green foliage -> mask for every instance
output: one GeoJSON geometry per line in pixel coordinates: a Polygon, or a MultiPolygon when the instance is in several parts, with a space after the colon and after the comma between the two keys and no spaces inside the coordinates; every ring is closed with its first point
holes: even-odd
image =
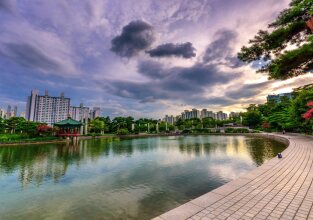
{"type": "Polygon", "coordinates": [[[226,128],[225,131],[225,133],[249,133],[249,130],[245,128],[226,128]]]}
{"type": "Polygon", "coordinates": [[[247,112],[242,114],[244,124],[257,129],[261,129],[268,131],[280,131],[284,130],[288,131],[299,132],[312,133],[313,127],[313,120],[304,120],[303,115],[311,108],[306,104],[313,101],[313,83],[300,88],[294,89],[293,96],[294,98],[290,99],[283,96],[280,101],[276,103],[272,101],[257,106],[252,104],[247,110],[247,112]]]}
{"type": "Polygon", "coordinates": [[[129,133],[130,132],[126,129],[123,128],[118,130],[116,132],[117,135],[128,135],[129,133]]]}
{"type": "Polygon", "coordinates": [[[262,122],[262,115],[260,111],[256,109],[251,110],[247,109],[249,110],[247,112],[243,114],[243,124],[250,127],[251,128],[257,128],[261,126],[262,122]]]}
{"type": "Polygon", "coordinates": [[[306,25],[306,21],[312,16],[313,8],[313,0],[295,0],[291,2],[289,9],[283,11],[273,23],[269,25],[273,30],[271,32],[260,30],[256,36],[249,42],[250,46],[244,46],[238,54],[238,58],[245,62],[250,62],[260,60],[268,61],[259,71],[264,72],[268,72],[270,79],[287,79],[306,73],[306,71],[312,69],[313,65],[313,51],[312,32],[306,25]],[[284,51],[289,44],[295,44],[298,48],[288,51],[284,51]]]}
{"type": "Polygon", "coordinates": [[[98,133],[107,132],[108,130],[107,126],[105,122],[107,120],[102,120],[105,118],[97,118],[93,120],[90,123],[90,131],[94,133],[98,133]]]}
{"type": "Polygon", "coordinates": [[[8,143],[29,142],[44,141],[55,140],[59,138],[57,137],[50,136],[46,137],[35,137],[25,134],[0,134],[0,143],[8,143]]]}
{"type": "Polygon", "coordinates": [[[308,102],[313,101],[313,84],[311,84],[304,87],[300,88],[295,91],[295,98],[292,103],[291,108],[291,117],[293,118],[295,126],[298,130],[302,132],[310,133],[312,132],[313,120],[307,121],[302,117],[304,113],[308,111],[310,109],[307,105],[308,102]]]}
{"type": "Polygon", "coordinates": [[[202,119],[203,127],[206,128],[212,128],[216,127],[217,123],[216,120],[211,117],[207,117],[202,119]]]}
{"type": "Polygon", "coordinates": [[[270,74],[270,78],[277,79],[286,79],[303,74],[303,71],[306,71],[311,69],[313,64],[313,43],[308,43],[295,50],[287,51],[280,56],[279,58],[275,59],[272,63],[267,66],[267,70],[268,69],[270,74]],[[301,67],[301,69],[298,68],[301,67]]]}

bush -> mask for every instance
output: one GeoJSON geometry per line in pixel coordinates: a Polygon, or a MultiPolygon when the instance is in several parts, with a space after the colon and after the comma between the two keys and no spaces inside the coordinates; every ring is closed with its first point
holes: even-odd
{"type": "Polygon", "coordinates": [[[46,141],[58,139],[58,137],[51,136],[39,137],[33,137],[28,135],[22,134],[0,134],[0,143],[7,143],[24,142],[41,141],[46,141]]]}
{"type": "Polygon", "coordinates": [[[130,132],[126,129],[121,129],[117,130],[116,134],[119,135],[128,135],[129,133],[130,132]]]}
{"type": "Polygon", "coordinates": [[[192,132],[192,131],[188,129],[184,129],[182,132],[182,134],[191,134],[192,132]]]}
{"type": "Polygon", "coordinates": [[[193,129],[192,132],[195,133],[213,133],[209,130],[211,129],[203,128],[195,128],[197,129],[193,129]]]}
{"type": "Polygon", "coordinates": [[[226,128],[225,131],[225,133],[249,133],[249,130],[245,128],[226,128]]]}

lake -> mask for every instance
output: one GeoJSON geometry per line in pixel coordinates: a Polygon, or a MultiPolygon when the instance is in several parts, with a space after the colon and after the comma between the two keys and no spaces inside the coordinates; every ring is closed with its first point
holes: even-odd
{"type": "Polygon", "coordinates": [[[279,142],[259,137],[244,136],[208,135],[200,135],[198,136],[177,136],[124,139],[116,138],[83,140],[76,146],[72,146],[65,143],[53,144],[0,147],[0,219],[146,219],[150,219],[208,192],[254,169],[284,150],[286,146],[279,142]]]}

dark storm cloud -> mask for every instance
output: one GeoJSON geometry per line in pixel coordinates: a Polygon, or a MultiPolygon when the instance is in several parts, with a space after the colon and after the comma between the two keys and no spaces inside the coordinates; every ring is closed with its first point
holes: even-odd
{"type": "Polygon", "coordinates": [[[137,67],[140,74],[148,77],[149,78],[156,79],[160,79],[166,76],[166,73],[163,68],[161,64],[160,66],[160,63],[153,61],[141,61],[143,62],[139,62],[138,67],[137,67]]]}
{"type": "Polygon", "coordinates": [[[21,65],[26,67],[44,70],[51,71],[58,71],[61,69],[58,63],[57,63],[42,52],[36,48],[28,44],[22,43],[19,44],[15,43],[11,43],[9,44],[5,44],[4,50],[0,52],[0,56],[3,56],[8,58],[21,65]]]}
{"type": "MultiPolygon", "coordinates": [[[[194,101],[196,96],[200,98],[205,89],[217,85],[227,83],[239,76],[238,73],[228,73],[220,71],[216,66],[210,65],[196,64],[188,68],[178,67],[166,68],[161,64],[156,68],[157,62],[145,62],[145,71],[140,73],[151,78],[151,80],[147,82],[132,82],[120,80],[118,81],[111,81],[109,85],[105,87],[109,92],[122,97],[135,99],[141,102],[153,102],[162,99],[183,99],[190,103],[194,101]],[[148,68],[150,64],[152,68],[148,68]],[[163,77],[158,78],[160,75],[163,77]]],[[[142,67],[138,69],[143,71],[142,67]]]]}
{"type": "Polygon", "coordinates": [[[147,51],[148,54],[152,57],[173,57],[171,56],[186,58],[186,59],[191,58],[196,56],[195,49],[192,44],[193,43],[187,42],[186,43],[178,44],[169,43],[160,45],[154,49],[147,51]]]}
{"type": "Polygon", "coordinates": [[[273,83],[272,81],[266,81],[264,82],[252,84],[246,84],[235,90],[230,90],[224,95],[233,99],[247,98],[251,98],[261,93],[269,87],[269,85],[273,83]]]}
{"type": "Polygon", "coordinates": [[[148,49],[154,41],[155,39],[153,32],[153,29],[151,25],[145,22],[140,20],[136,20],[131,22],[123,28],[121,35],[119,35],[112,39],[111,44],[112,44],[111,51],[122,57],[127,57],[129,58],[133,56],[138,54],[140,51],[148,49]]]}
{"type": "Polygon", "coordinates": [[[0,10],[6,11],[9,12],[13,12],[14,10],[14,5],[12,1],[10,0],[0,0],[0,10]]]}
{"type": "MultiPolygon", "coordinates": [[[[150,102],[154,102],[161,99],[174,100],[183,100],[187,103],[200,104],[199,102],[209,104],[220,103],[231,104],[236,102],[232,97],[223,98],[215,97],[208,98],[204,97],[205,92],[211,88],[218,85],[223,85],[228,83],[236,78],[241,77],[242,74],[234,71],[230,72],[221,71],[219,66],[226,66],[235,68],[241,65],[233,54],[232,42],[237,38],[237,33],[230,30],[220,30],[215,35],[215,39],[207,48],[202,61],[196,63],[190,67],[173,67],[169,68],[158,62],[150,61],[139,62],[138,67],[138,73],[149,78],[149,82],[132,82],[124,80],[114,81],[110,82],[110,86],[105,87],[110,92],[119,96],[138,100],[143,103],[150,102]]],[[[149,51],[150,55],[166,56],[183,54],[185,50],[178,50],[176,45],[172,47],[168,45],[162,45],[154,49],[149,51]]],[[[188,44],[188,49],[193,48],[192,45],[188,44]]],[[[194,53],[194,49],[190,50],[194,53]]],[[[235,96],[236,93],[231,96],[235,96]]]]}
{"type": "Polygon", "coordinates": [[[233,54],[233,48],[232,46],[236,40],[238,36],[237,32],[236,32],[232,30],[225,29],[224,29],[217,31],[215,34],[215,40],[210,44],[208,46],[203,57],[203,63],[219,62],[234,68],[244,65],[244,63],[238,59],[236,55],[233,54]]]}

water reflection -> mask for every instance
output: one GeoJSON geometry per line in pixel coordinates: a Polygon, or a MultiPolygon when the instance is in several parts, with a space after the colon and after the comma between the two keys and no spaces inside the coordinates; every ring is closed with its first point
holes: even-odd
{"type": "Polygon", "coordinates": [[[168,137],[129,139],[120,139],[116,138],[106,139],[83,140],[76,147],[64,144],[55,144],[12,147],[0,147],[0,216],[5,219],[28,218],[52,218],[56,219],[65,218],[134,219],[147,219],[157,215],[215,188],[254,168],[283,150],[284,146],[280,143],[265,139],[240,136],[189,136],[185,137],[168,137]]]}

